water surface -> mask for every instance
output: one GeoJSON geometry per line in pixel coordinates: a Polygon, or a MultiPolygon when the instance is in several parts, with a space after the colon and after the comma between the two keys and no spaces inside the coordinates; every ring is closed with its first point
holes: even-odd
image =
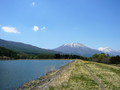
{"type": "Polygon", "coordinates": [[[1,60],[0,63],[0,90],[6,90],[16,88],[23,84],[25,82],[30,81],[28,80],[33,80],[39,77],[40,76],[45,75],[45,69],[46,65],[48,67],[52,66],[56,64],[56,70],[63,65],[64,65],[69,62],[71,61],[69,60],[1,60]]]}

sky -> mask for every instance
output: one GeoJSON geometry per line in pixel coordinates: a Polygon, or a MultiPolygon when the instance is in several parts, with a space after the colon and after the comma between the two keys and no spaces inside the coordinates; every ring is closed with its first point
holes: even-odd
{"type": "Polygon", "coordinates": [[[120,50],[120,0],[0,0],[0,39],[1,39],[18,42],[22,42],[28,44],[29,44],[42,48],[48,49],[52,49],[60,46],[66,43],[80,43],[86,46],[91,48],[96,49],[100,47],[109,47],[116,50],[120,50]]]}

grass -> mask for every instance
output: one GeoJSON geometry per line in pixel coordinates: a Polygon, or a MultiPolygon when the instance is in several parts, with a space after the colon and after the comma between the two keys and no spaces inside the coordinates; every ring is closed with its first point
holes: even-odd
{"type": "Polygon", "coordinates": [[[88,62],[91,64],[86,64],[86,66],[90,69],[93,74],[97,76],[100,82],[102,83],[106,90],[120,90],[120,67],[112,66],[113,65],[100,64],[102,63],[88,62]]]}
{"type": "Polygon", "coordinates": [[[58,78],[57,78],[49,88],[46,89],[49,90],[50,90],[50,87],[52,87],[52,90],[59,90],[57,89],[64,90],[91,90],[89,89],[94,90],[99,90],[99,86],[92,78],[89,73],[81,64],[81,62],[76,60],[69,70],[65,72],[58,78]]]}
{"type": "Polygon", "coordinates": [[[106,90],[120,90],[120,67],[99,63],[89,61],[86,63],[85,61],[79,60],[75,60],[74,64],[66,71],[63,73],[57,78],[54,81],[47,89],[48,90],[100,90],[100,88],[98,84],[94,81],[90,74],[84,67],[81,63],[85,63],[84,64],[94,75],[95,76],[97,77],[100,83],[104,86],[106,90]]]}
{"type": "Polygon", "coordinates": [[[115,73],[120,76],[120,67],[113,66],[109,65],[101,64],[97,63],[96,65],[103,68],[104,69],[106,69],[110,70],[110,71],[115,73]]]}

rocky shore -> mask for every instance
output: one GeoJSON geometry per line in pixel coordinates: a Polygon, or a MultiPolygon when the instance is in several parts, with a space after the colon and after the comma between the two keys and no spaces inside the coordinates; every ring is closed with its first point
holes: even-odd
{"type": "Polygon", "coordinates": [[[23,84],[22,87],[15,89],[16,90],[44,90],[53,82],[55,78],[60,77],[60,73],[61,74],[67,70],[68,69],[69,69],[73,62],[72,60],[71,62],[67,64],[64,66],[60,67],[60,69],[55,71],[55,70],[49,72],[45,75],[40,77],[35,80],[32,80],[23,84]]]}

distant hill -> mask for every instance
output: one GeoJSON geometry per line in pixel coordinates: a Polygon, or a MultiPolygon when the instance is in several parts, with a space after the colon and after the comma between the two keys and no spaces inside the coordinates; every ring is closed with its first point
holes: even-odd
{"type": "Polygon", "coordinates": [[[0,56],[1,56],[14,57],[15,57],[17,56],[17,52],[15,52],[9,49],[7,49],[4,47],[0,47],[0,56]]]}
{"type": "Polygon", "coordinates": [[[70,44],[65,44],[57,48],[53,49],[53,50],[62,52],[68,54],[74,54],[83,56],[90,57],[94,54],[96,53],[99,54],[104,52],[100,51],[99,51],[95,49],[92,49],[83,45],[79,43],[68,43],[70,44]]]}
{"type": "Polygon", "coordinates": [[[0,40],[0,46],[3,47],[10,49],[16,52],[30,54],[51,54],[60,53],[52,50],[50,50],[39,48],[38,47],[27,44],[22,43],[18,42],[8,41],[1,39],[0,40]]]}
{"type": "Polygon", "coordinates": [[[114,50],[109,47],[105,47],[105,48],[100,47],[99,49],[98,47],[98,50],[103,52],[107,54],[108,53],[110,55],[115,55],[113,56],[120,55],[120,50],[114,50]]]}

